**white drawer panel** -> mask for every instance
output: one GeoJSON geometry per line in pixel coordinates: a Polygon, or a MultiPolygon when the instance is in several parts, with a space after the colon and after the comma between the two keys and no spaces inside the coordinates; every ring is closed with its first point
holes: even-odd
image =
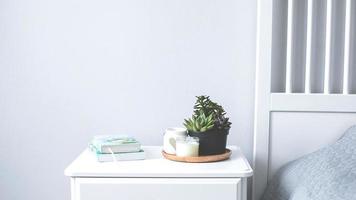
{"type": "Polygon", "coordinates": [[[217,200],[221,199],[226,200],[241,200],[241,183],[240,179],[226,178],[221,179],[219,178],[76,178],[74,182],[76,192],[73,196],[75,200],[183,200],[197,200],[201,199],[208,200],[217,200]]]}

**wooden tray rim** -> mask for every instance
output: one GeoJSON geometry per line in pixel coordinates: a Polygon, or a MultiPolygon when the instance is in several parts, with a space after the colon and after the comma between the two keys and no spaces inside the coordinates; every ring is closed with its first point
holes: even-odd
{"type": "Polygon", "coordinates": [[[211,155],[204,156],[190,157],[181,157],[177,156],[174,154],[169,154],[162,150],[162,153],[163,157],[169,160],[180,162],[193,163],[203,163],[214,162],[223,161],[229,159],[232,153],[232,151],[231,150],[227,148],[223,154],[211,155]]]}

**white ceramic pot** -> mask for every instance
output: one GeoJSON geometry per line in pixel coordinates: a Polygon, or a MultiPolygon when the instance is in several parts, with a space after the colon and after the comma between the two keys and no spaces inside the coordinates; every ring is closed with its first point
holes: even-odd
{"type": "Polygon", "coordinates": [[[176,140],[179,139],[185,139],[185,138],[187,135],[187,130],[184,128],[167,128],[165,131],[164,137],[163,148],[164,151],[169,154],[175,154],[176,152],[176,140]]]}

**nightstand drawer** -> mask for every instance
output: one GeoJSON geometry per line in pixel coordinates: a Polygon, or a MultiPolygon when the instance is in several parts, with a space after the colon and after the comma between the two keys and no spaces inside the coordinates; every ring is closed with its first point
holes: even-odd
{"type": "Polygon", "coordinates": [[[237,178],[75,178],[73,183],[75,193],[72,195],[75,200],[128,200],[171,200],[194,199],[215,200],[219,199],[228,200],[241,200],[242,196],[241,192],[242,188],[241,179],[237,178]]]}

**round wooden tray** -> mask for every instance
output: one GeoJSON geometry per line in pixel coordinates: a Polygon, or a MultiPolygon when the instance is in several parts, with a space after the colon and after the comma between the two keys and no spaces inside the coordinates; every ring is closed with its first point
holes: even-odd
{"type": "Polygon", "coordinates": [[[201,163],[214,162],[221,161],[229,159],[232,153],[230,149],[226,149],[225,153],[216,155],[201,156],[195,157],[181,157],[177,156],[174,154],[169,154],[163,151],[162,150],[162,155],[167,159],[169,160],[181,162],[196,163],[201,163]]]}

